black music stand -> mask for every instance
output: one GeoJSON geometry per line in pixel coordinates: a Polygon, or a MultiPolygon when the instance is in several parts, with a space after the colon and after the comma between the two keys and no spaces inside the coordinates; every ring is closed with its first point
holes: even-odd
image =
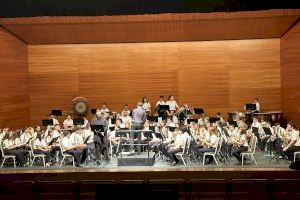
{"type": "Polygon", "coordinates": [[[151,122],[158,122],[158,116],[148,116],[148,120],[151,122]]]}
{"type": "Polygon", "coordinates": [[[256,104],[251,103],[247,103],[246,105],[245,103],[246,109],[246,110],[255,111],[256,109],[256,104]]]}
{"type": "Polygon", "coordinates": [[[50,126],[48,125],[53,126],[53,119],[45,119],[43,120],[42,121],[42,125],[45,126],[50,126]]]}
{"type": "Polygon", "coordinates": [[[159,105],[158,110],[159,117],[163,117],[163,116],[167,115],[167,111],[170,111],[169,105],[159,105]]]}
{"type": "Polygon", "coordinates": [[[76,125],[84,125],[84,118],[74,118],[73,120],[73,124],[76,125]]]}
{"type": "Polygon", "coordinates": [[[210,123],[214,123],[220,120],[220,118],[218,117],[209,117],[209,121],[210,123]]]}
{"type": "Polygon", "coordinates": [[[238,127],[237,122],[235,121],[229,121],[229,125],[233,125],[234,127],[238,127]]]}
{"type": "Polygon", "coordinates": [[[204,112],[203,108],[194,108],[195,115],[196,114],[203,114],[204,112]]]}
{"type": "Polygon", "coordinates": [[[198,123],[198,119],[187,119],[187,124],[190,124],[192,122],[198,123]]]}
{"type": "Polygon", "coordinates": [[[51,112],[52,115],[57,116],[62,116],[62,110],[55,109],[54,108],[51,112]]]}
{"type": "Polygon", "coordinates": [[[177,127],[172,126],[168,126],[169,131],[174,132],[176,128],[177,127]]]}

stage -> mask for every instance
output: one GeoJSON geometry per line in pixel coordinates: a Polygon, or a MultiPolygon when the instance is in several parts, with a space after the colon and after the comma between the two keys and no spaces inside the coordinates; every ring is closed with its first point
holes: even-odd
{"type": "Polygon", "coordinates": [[[0,182],[13,181],[22,181],[26,180],[37,181],[54,181],[71,180],[75,181],[90,180],[113,180],[117,181],[124,180],[138,180],[147,181],[153,179],[182,179],[186,180],[195,179],[225,179],[229,180],[234,179],[261,179],[300,178],[300,173],[297,171],[289,169],[290,162],[286,160],[273,160],[260,152],[257,152],[255,156],[258,165],[252,164],[248,159],[243,167],[236,159],[231,158],[231,162],[221,163],[218,166],[214,163],[203,166],[201,163],[190,163],[185,166],[181,163],[173,166],[165,162],[158,158],[156,158],[153,166],[118,166],[117,158],[113,157],[110,163],[104,162],[104,161],[99,165],[91,164],[85,165],[81,168],[74,168],[71,163],[65,163],[68,164],[62,167],[56,166],[52,166],[49,168],[45,168],[41,166],[17,168],[6,167],[0,170],[0,182]]]}

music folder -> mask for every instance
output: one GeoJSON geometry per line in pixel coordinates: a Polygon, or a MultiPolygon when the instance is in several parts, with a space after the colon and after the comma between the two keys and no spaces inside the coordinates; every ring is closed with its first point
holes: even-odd
{"type": "Polygon", "coordinates": [[[250,103],[248,103],[244,106],[246,106],[246,110],[250,110],[255,111],[256,109],[256,104],[250,103]]]}
{"type": "Polygon", "coordinates": [[[194,108],[195,115],[196,114],[203,114],[204,112],[203,108],[194,108]]]}
{"type": "Polygon", "coordinates": [[[220,120],[220,118],[218,117],[209,117],[209,121],[210,123],[214,123],[220,120]]]}
{"type": "Polygon", "coordinates": [[[95,115],[97,110],[97,109],[92,108],[91,111],[92,115],[95,115]]]}
{"type": "Polygon", "coordinates": [[[233,125],[234,127],[238,127],[237,122],[235,121],[229,121],[229,125],[233,125]]]}
{"type": "Polygon", "coordinates": [[[271,128],[263,127],[263,129],[266,135],[272,135],[272,133],[270,129],[271,128]]]}
{"type": "Polygon", "coordinates": [[[73,124],[76,125],[84,125],[84,119],[82,118],[76,118],[74,119],[73,120],[73,124]]]}
{"type": "Polygon", "coordinates": [[[57,138],[54,138],[50,141],[48,145],[51,145],[57,141],[59,137],[55,137],[57,138]]]}
{"type": "Polygon", "coordinates": [[[159,105],[159,110],[170,110],[169,105],[159,105]]]}
{"type": "Polygon", "coordinates": [[[53,119],[45,119],[43,120],[42,121],[42,125],[44,126],[48,126],[48,125],[52,126],[53,124],[53,119]]]}
{"type": "Polygon", "coordinates": [[[259,134],[258,129],[257,127],[252,127],[252,132],[256,135],[258,135],[259,134]]]}
{"type": "Polygon", "coordinates": [[[62,116],[62,110],[55,109],[54,108],[51,112],[52,115],[57,116],[62,116]]]}
{"type": "Polygon", "coordinates": [[[149,116],[147,117],[150,122],[158,122],[158,116],[149,116]]]}
{"type": "Polygon", "coordinates": [[[91,129],[94,133],[97,132],[104,132],[104,126],[102,125],[95,125],[91,124],[91,129]]]}
{"type": "Polygon", "coordinates": [[[187,119],[187,124],[190,124],[191,122],[198,123],[198,119],[187,119]]]}
{"type": "Polygon", "coordinates": [[[84,144],[88,144],[87,143],[90,137],[90,135],[85,139],[84,144]]]}
{"type": "Polygon", "coordinates": [[[169,126],[168,127],[169,131],[174,132],[176,128],[177,127],[169,126]]]}

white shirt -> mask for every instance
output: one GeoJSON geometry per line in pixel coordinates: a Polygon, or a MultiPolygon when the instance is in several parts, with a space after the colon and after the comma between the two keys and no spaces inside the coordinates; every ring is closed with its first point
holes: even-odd
{"type": "Polygon", "coordinates": [[[21,134],[20,139],[22,144],[26,144],[32,137],[30,133],[25,132],[21,134]]]}
{"type": "Polygon", "coordinates": [[[51,119],[53,120],[53,126],[58,124],[59,126],[59,121],[55,118],[51,119]]]}
{"type": "Polygon", "coordinates": [[[111,111],[107,108],[101,108],[100,111],[104,113],[109,113],[111,111]]]}
{"type": "Polygon", "coordinates": [[[216,148],[217,148],[218,142],[218,137],[214,134],[212,134],[209,139],[209,143],[211,143],[211,146],[209,147],[216,148]]]}
{"type": "Polygon", "coordinates": [[[78,144],[83,144],[84,143],[83,138],[81,134],[81,133],[74,132],[70,135],[70,139],[73,145],[78,144]]]}
{"type": "Polygon", "coordinates": [[[126,116],[125,118],[125,116],[121,116],[121,119],[122,123],[126,124],[124,123],[128,122],[131,123],[132,119],[130,116],[126,116]]]}
{"type": "Polygon", "coordinates": [[[172,101],[168,101],[167,100],[166,105],[169,105],[169,108],[172,112],[172,110],[175,111],[177,107],[178,108],[179,107],[176,101],[174,100],[172,101]]]}
{"type": "Polygon", "coordinates": [[[291,139],[292,141],[296,141],[297,142],[293,145],[296,146],[300,146],[300,144],[299,131],[295,130],[293,130],[290,134],[291,139]]]}
{"type": "Polygon", "coordinates": [[[259,111],[260,111],[260,104],[258,102],[254,104],[256,104],[256,110],[259,111]]]}
{"type": "Polygon", "coordinates": [[[163,101],[157,101],[156,106],[157,107],[160,105],[165,105],[167,103],[163,101]]]}
{"type": "Polygon", "coordinates": [[[52,132],[52,138],[51,139],[55,138],[60,137],[60,135],[59,131],[55,130],[52,132]]]}
{"type": "Polygon", "coordinates": [[[72,146],[72,143],[70,139],[66,137],[64,137],[61,142],[63,150],[64,151],[68,148],[72,146]]]}
{"type": "Polygon", "coordinates": [[[83,142],[85,142],[88,137],[88,139],[86,143],[87,144],[95,142],[94,141],[94,133],[89,129],[87,129],[83,131],[83,142]]]}
{"type": "Polygon", "coordinates": [[[75,124],[73,124],[73,119],[66,119],[65,121],[64,119],[63,125],[66,127],[71,127],[75,124]]]}
{"type": "Polygon", "coordinates": [[[151,106],[149,102],[145,102],[144,104],[143,102],[142,108],[146,111],[150,111],[151,106]]]}
{"type": "Polygon", "coordinates": [[[180,148],[181,147],[182,149],[185,144],[186,142],[186,137],[182,134],[178,134],[175,139],[174,144],[175,142],[175,147],[180,148]]]}

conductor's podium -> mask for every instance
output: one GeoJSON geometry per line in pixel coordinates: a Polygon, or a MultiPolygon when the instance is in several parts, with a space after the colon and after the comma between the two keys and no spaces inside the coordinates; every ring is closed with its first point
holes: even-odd
{"type": "MultiPolygon", "coordinates": [[[[155,154],[154,152],[150,152],[149,147],[149,143],[132,143],[134,144],[122,143],[124,144],[119,144],[122,150],[124,146],[133,146],[138,147],[143,150],[143,149],[146,150],[138,154],[137,151],[133,152],[121,152],[119,157],[117,158],[117,162],[118,166],[153,166],[155,161],[155,154]]],[[[136,135],[144,133],[144,137],[148,137],[147,141],[149,141],[149,138],[152,137],[152,131],[150,130],[119,130],[117,131],[116,132],[116,136],[123,137],[127,137],[128,133],[131,137],[131,134],[136,134],[136,135]]]]}

